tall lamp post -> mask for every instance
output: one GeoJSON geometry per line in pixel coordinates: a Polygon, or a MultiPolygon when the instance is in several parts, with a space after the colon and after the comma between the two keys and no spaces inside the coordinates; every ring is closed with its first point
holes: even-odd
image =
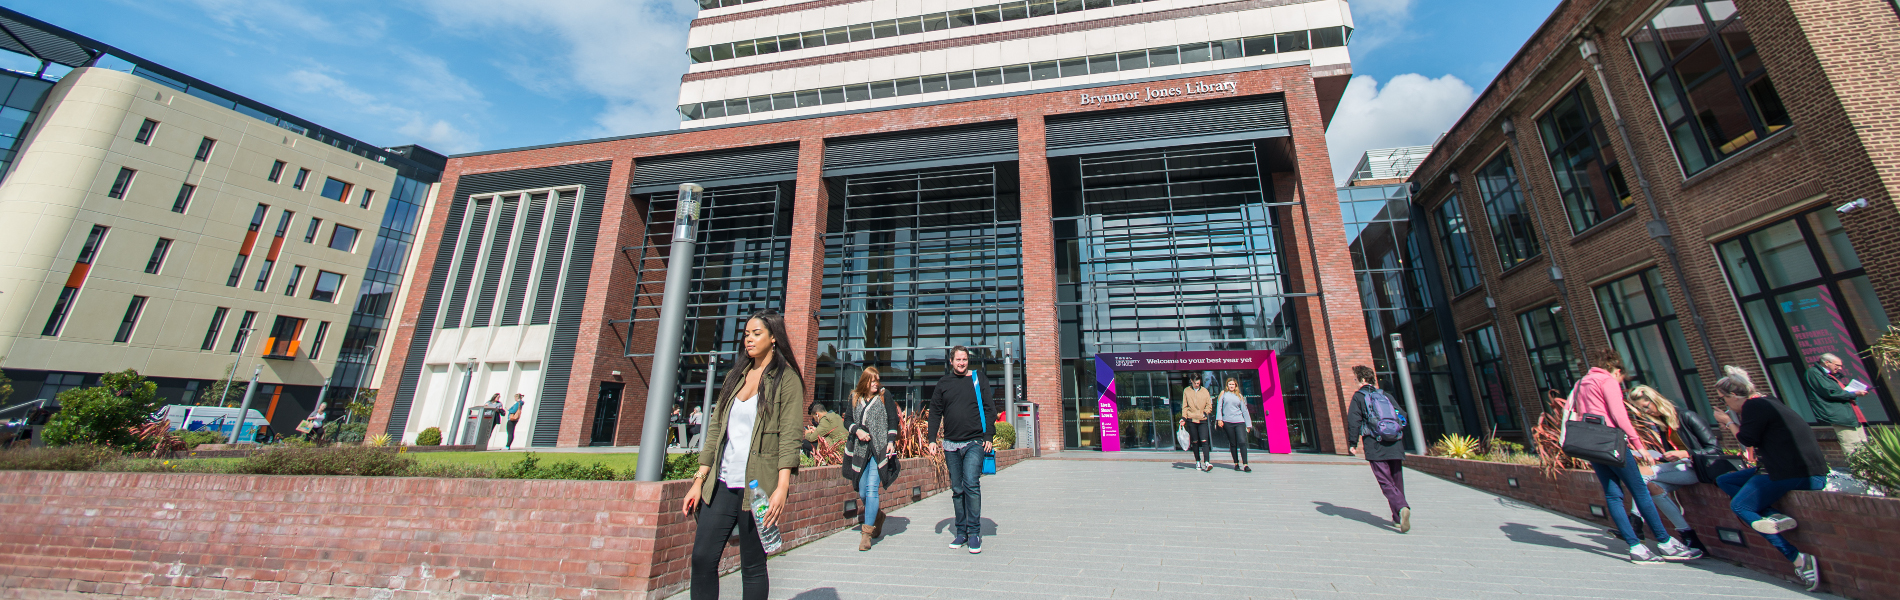
{"type": "MultiPolygon", "coordinates": [[[[259,364],[255,369],[252,377],[246,389],[240,406],[231,440],[234,444],[241,437],[242,431],[259,377],[263,366],[259,364]]],[[[254,435],[253,442],[257,440],[254,435]]]]}
{"type": "Polygon", "coordinates": [[[244,347],[248,341],[249,335],[255,329],[251,328],[239,328],[237,344],[233,365],[228,373],[226,385],[221,391],[217,406],[224,407],[228,401],[229,391],[234,382],[236,372],[241,361],[244,347]]]}
{"type": "Polygon", "coordinates": [[[478,358],[472,357],[467,360],[466,367],[465,380],[456,405],[452,408],[450,416],[452,420],[450,436],[444,445],[454,445],[459,442],[459,428],[463,418],[461,414],[465,407],[475,370],[478,365],[478,358]]]}
{"type": "Polygon", "coordinates": [[[1414,440],[1419,454],[1423,455],[1428,446],[1422,427],[1422,415],[1419,411],[1409,371],[1409,365],[1405,354],[1401,334],[1393,333],[1389,335],[1394,356],[1393,361],[1397,369],[1405,401],[1411,436],[1414,440]]]}
{"type": "Polygon", "coordinates": [[[666,457],[667,419],[677,388],[677,374],[687,300],[691,279],[697,227],[705,188],[696,184],[686,183],[679,186],[671,248],[667,261],[668,269],[659,319],[640,449],[636,471],[636,481],[659,481],[663,477],[666,457]]]}

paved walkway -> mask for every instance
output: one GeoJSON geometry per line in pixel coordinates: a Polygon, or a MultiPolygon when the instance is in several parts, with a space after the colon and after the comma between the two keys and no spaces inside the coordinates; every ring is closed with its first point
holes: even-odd
{"type": "MultiPolygon", "coordinates": [[[[1180,599],[1221,598],[1458,598],[1828,598],[1734,565],[1710,559],[1684,564],[1630,564],[1598,526],[1414,472],[1406,474],[1415,515],[1412,533],[1400,535],[1385,522],[1386,508],[1368,469],[1361,465],[1257,464],[1253,473],[1195,471],[1185,463],[1031,460],[984,479],[986,545],[981,556],[945,548],[952,513],[947,492],[892,513],[887,522],[888,536],[870,552],[857,552],[858,532],[843,531],[771,558],[772,598],[807,600],[913,598],[986,600],[1080,598],[1180,599]]],[[[722,598],[740,598],[741,585],[736,572],[722,579],[722,598]]]]}

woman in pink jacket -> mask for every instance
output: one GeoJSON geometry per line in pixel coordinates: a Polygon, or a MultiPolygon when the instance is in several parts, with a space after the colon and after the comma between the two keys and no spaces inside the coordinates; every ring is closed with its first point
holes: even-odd
{"type": "Polygon", "coordinates": [[[1571,399],[1571,409],[1579,415],[1600,415],[1606,424],[1624,431],[1631,451],[1620,466],[1592,465],[1604,491],[1605,505],[1620,535],[1629,546],[1629,559],[1633,562],[1655,562],[1665,560],[1694,560],[1703,554],[1670,537],[1654,504],[1638,463],[1638,456],[1648,457],[1648,452],[1626,410],[1622,388],[1623,364],[1619,354],[1613,348],[1592,352],[1592,368],[1577,384],[1571,399]],[[1640,541],[1628,517],[1624,495],[1626,487],[1658,543],[1659,556],[1640,541]]]}

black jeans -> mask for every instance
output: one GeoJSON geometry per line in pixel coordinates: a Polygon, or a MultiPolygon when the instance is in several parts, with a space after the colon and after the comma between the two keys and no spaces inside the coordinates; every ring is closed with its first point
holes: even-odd
{"type": "Polygon", "coordinates": [[[519,422],[519,420],[511,420],[507,422],[506,431],[506,447],[512,448],[515,432],[519,422]]]}
{"type": "Polygon", "coordinates": [[[766,600],[769,590],[766,557],[754,518],[744,507],[745,490],[726,487],[726,482],[721,481],[716,484],[711,500],[698,509],[696,537],[691,557],[691,600],[715,600],[719,598],[719,564],[729,537],[736,532],[739,538],[744,600],[766,600]]]}
{"type": "Polygon", "coordinates": [[[1244,423],[1233,423],[1221,422],[1220,427],[1224,432],[1230,447],[1230,452],[1236,464],[1247,464],[1247,444],[1248,440],[1247,429],[1248,425],[1244,423]]]}
{"type": "Polygon", "coordinates": [[[1189,434],[1189,444],[1196,461],[1211,461],[1211,436],[1208,430],[1211,424],[1207,421],[1198,422],[1188,421],[1185,427],[1189,434]]]}

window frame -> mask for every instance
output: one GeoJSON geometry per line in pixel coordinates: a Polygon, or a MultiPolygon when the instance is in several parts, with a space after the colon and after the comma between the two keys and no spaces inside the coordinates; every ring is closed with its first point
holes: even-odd
{"type": "Polygon", "coordinates": [[[207,328],[206,334],[201,344],[201,351],[212,351],[216,346],[217,339],[221,336],[222,327],[229,313],[229,307],[216,307],[212,318],[207,328]]]}
{"type": "MultiPolygon", "coordinates": [[[[1673,377],[1680,391],[1680,398],[1669,397],[1685,404],[1687,409],[1709,416],[1710,404],[1700,378],[1700,370],[1691,357],[1685,366],[1682,358],[1690,356],[1681,320],[1667,289],[1662,282],[1659,267],[1652,266],[1590,287],[1606,337],[1624,359],[1626,374],[1630,376],[1673,377]],[[1639,284],[1651,316],[1641,321],[1634,320],[1626,315],[1615,315],[1622,324],[1612,325],[1612,307],[1620,308],[1621,298],[1613,296],[1612,287],[1633,279],[1639,284]],[[1631,346],[1643,330],[1653,328],[1664,345],[1663,352],[1669,365],[1644,365],[1631,346]]],[[[1634,385],[1625,384],[1626,390],[1634,385]]]]}
{"type": "Polygon", "coordinates": [[[146,117],[133,137],[135,143],[150,146],[161,122],[146,117]]]}
{"type": "MultiPolygon", "coordinates": [[[[1702,1],[1697,1],[1690,5],[1702,19],[1703,36],[1687,46],[1676,56],[1663,56],[1669,51],[1666,44],[1655,42],[1659,64],[1652,73],[1639,49],[1637,37],[1647,33],[1654,39],[1662,40],[1662,30],[1655,28],[1655,19],[1665,11],[1678,6],[1663,6],[1647,17],[1624,41],[1650,96],[1653,112],[1663,132],[1670,140],[1669,146],[1685,179],[1706,171],[1792,125],[1791,118],[1785,123],[1771,123],[1750,92],[1751,86],[1766,83],[1778,101],[1781,97],[1769,78],[1765,64],[1748,73],[1742,73],[1736,62],[1736,52],[1723,38],[1722,31],[1743,21],[1739,10],[1717,24],[1702,1]],[[1699,49],[1713,45],[1718,62],[1749,121],[1753,138],[1721,156],[1719,147],[1710,140],[1704,124],[1689,108],[1690,88],[1675,69],[1699,49]],[[1664,113],[1660,85],[1667,85],[1684,109],[1682,117],[1671,123],[1664,113]],[[1683,143],[1677,139],[1675,129],[1687,126],[1693,146],[1703,164],[1698,168],[1690,169],[1690,157],[1683,156],[1683,143]]],[[[1758,45],[1748,51],[1759,57],[1758,45]]],[[[1787,117],[1785,103],[1782,112],[1787,117]]]]}
{"type": "Polygon", "coordinates": [[[123,200],[130,190],[137,175],[138,171],[129,167],[122,166],[115,178],[113,183],[106,194],[108,198],[123,200]]]}
{"type": "Polygon", "coordinates": [[[293,180],[292,187],[297,190],[304,190],[306,189],[311,170],[307,168],[299,168],[297,174],[293,180]]]}
{"type": "Polygon", "coordinates": [[[317,278],[308,299],[335,304],[343,294],[343,290],[347,279],[345,275],[324,270],[319,270],[317,278]],[[334,289],[326,292],[322,289],[325,276],[334,276],[334,289]],[[330,298],[318,298],[318,294],[329,293],[330,298]]]}
{"type": "Polygon", "coordinates": [[[268,286],[268,282],[274,268],[274,260],[266,258],[261,266],[258,277],[254,286],[254,291],[264,291],[268,286]]]}
{"type": "Polygon", "coordinates": [[[1530,213],[1522,178],[1509,153],[1501,152],[1472,173],[1491,231],[1494,248],[1497,252],[1501,271],[1508,270],[1541,256],[1544,251],[1538,235],[1539,225],[1530,213]],[[1487,180],[1493,176],[1486,173],[1494,170],[1500,171],[1498,175],[1509,180],[1509,185],[1494,193],[1488,189],[1487,180]],[[1511,226],[1511,216],[1516,216],[1521,226],[1524,255],[1520,256],[1515,244],[1517,228],[1511,226]],[[1508,214],[1503,212],[1506,200],[1513,205],[1508,214]]]}
{"type": "Polygon", "coordinates": [[[362,236],[362,230],[357,228],[344,225],[340,223],[333,224],[331,239],[326,245],[328,248],[343,251],[347,253],[353,253],[355,245],[358,243],[362,236]],[[345,229],[350,230],[352,234],[349,239],[347,248],[337,248],[337,236],[338,232],[345,229]]]}
{"type": "Polygon", "coordinates": [[[306,233],[304,239],[304,243],[313,244],[315,239],[320,232],[323,219],[314,216],[310,218],[306,233]]]}
{"type": "Polygon", "coordinates": [[[368,188],[364,188],[361,195],[359,207],[365,209],[370,208],[375,195],[376,190],[368,188]]]}
{"type": "Polygon", "coordinates": [[[90,229],[75,260],[75,264],[91,265],[96,261],[111,228],[100,224],[93,224],[90,229]]]}
{"type": "Polygon", "coordinates": [[[62,288],[42,332],[42,336],[58,337],[62,332],[64,323],[71,312],[73,306],[76,302],[76,297],[80,291],[79,287],[67,286],[62,288]]]}
{"type": "Polygon", "coordinates": [[[1493,322],[1463,333],[1469,350],[1467,357],[1472,366],[1471,375],[1475,380],[1474,394],[1482,412],[1490,414],[1490,422],[1497,431],[1523,431],[1525,424],[1521,422],[1519,408],[1514,397],[1510,367],[1506,359],[1507,350],[1497,324],[1493,322]],[[1503,394],[1501,398],[1491,398],[1491,388],[1487,386],[1487,366],[1491,375],[1496,375],[1497,391],[1503,394]],[[1488,337],[1494,353],[1487,349],[1484,337],[1488,337]],[[1501,401],[1503,408],[1500,414],[1497,406],[1501,401]]]}
{"type": "Polygon", "coordinates": [[[230,353],[241,353],[244,345],[254,330],[253,326],[258,315],[257,311],[246,310],[242,317],[231,347],[230,353]]]}
{"type": "Polygon", "coordinates": [[[275,160],[267,177],[268,181],[274,183],[281,183],[281,178],[284,171],[288,166],[287,162],[280,160],[275,160]]]}
{"type": "Polygon", "coordinates": [[[1482,284],[1482,275],[1475,249],[1470,240],[1470,226],[1463,213],[1459,194],[1453,193],[1432,212],[1433,220],[1439,231],[1439,241],[1445,249],[1447,277],[1454,296],[1478,287],[1482,284]]]}
{"type": "Polygon", "coordinates": [[[197,186],[189,183],[181,183],[180,190],[171,208],[172,212],[183,214],[187,213],[190,203],[194,196],[197,186]]]}
{"type": "Polygon", "coordinates": [[[330,325],[330,321],[321,321],[318,325],[308,352],[308,358],[312,360],[320,360],[320,355],[324,345],[330,325]]]}
{"type": "MultiPolygon", "coordinates": [[[[1634,208],[1635,196],[1623,172],[1619,151],[1607,134],[1604,117],[1595,102],[1596,92],[1584,81],[1580,81],[1569,90],[1557,96],[1545,113],[1536,118],[1539,139],[1545,150],[1544,156],[1573,235],[1581,233],[1634,208]],[[1564,185],[1567,173],[1573,182],[1579,173],[1588,181],[1588,166],[1580,170],[1568,165],[1576,160],[1558,161],[1559,156],[1582,156],[1588,151],[1608,185],[1609,203],[1615,210],[1605,214],[1599,214],[1603,207],[1594,193],[1581,204],[1575,202],[1583,195],[1579,188],[1564,185]],[[1561,140],[1555,138],[1554,128],[1560,119],[1559,112],[1568,100],[1572,100],[1589,123],[1580,130],[1561,140]]],[[[1596,182],[1589,182],[1594,191],[1596,182]]]]}
{"type": "Polygon", "coordinates": [[[207,137],[202,138],[199,147],[194,156],[194,161],[207,162],[214,150],[218,140],[207,137]]]}
{"type": "Polygon", "coordinates": [[[134,295],[129,302],[118,329],[115,334],[113,343],[128,343],[136,330],[137,324],[149,297],[134,295]]]}
{"type": "Polygon", "coordinates": [[[305,269],[305,265],[294,265],[289,277],[284,295],[288,297],[295,297],[297,291],[300,286],[301,277],[305,269]]]}
{"type": "Polygon", "coordinates": [[[1532,377],[1540,389],[1558,389],[1567,395],[1566,389],[1575,384],[1581,377],[1578,373],[1578,357],[1572,355],[1572,337],[1565,329],[1563,319],[1550,310],[1559,305],[1557,301],[1552,302],[1518,313],[1517,317],[1527,354],[1528,365],[1531,369],[1532,377]],[[1539,352],[1552,351],[1557,352],[1565,371],[1565,381],[1559,382],[1547,381],[1549,365],[1556,364],[1541,359],[1539,352]],[[1541,312],[1546,315],[1557,339],[1553,341],[1539,340],[1531,321],[1531,315],[1541,312]]]}
{"type": "Polygon", "coordinates": [[[324,198],[347,203],[350,195],[354,188],[354,184],[332,177],[326,177],[323,186],[318,192],[319,196],[324,198]],[[329,192],[332,188],[332,183],[340,185],[338,196],[330,196],[329,192]]]}
{"type": "Polygon", "coordinates": [[[148,274],[160,274],[167,256],[170,248],[174,240],[160,237],[156,241],[151,255],[148,259],[148,263],[144,272],[148,274]]]}

